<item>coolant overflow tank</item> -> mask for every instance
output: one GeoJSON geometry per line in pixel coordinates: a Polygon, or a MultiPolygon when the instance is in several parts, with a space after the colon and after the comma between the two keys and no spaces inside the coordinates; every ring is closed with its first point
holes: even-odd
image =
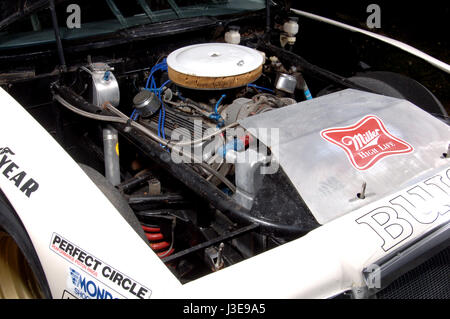
{"type": "Polygon", "coordinates": [[[106,102],[108,102],[115,107],[119,105],[120,99],[120,93],[118,83],[112,71],[114,69],[105,63],[92,63],[90,66],[91,75],[92,77],[91,100],[93,105],[102,106],[106,102]]]}

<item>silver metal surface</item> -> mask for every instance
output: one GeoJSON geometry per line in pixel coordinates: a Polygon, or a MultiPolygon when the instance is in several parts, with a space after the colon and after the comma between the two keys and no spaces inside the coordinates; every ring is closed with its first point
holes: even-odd
{"type": "Polygon", "coordinates": [[[278,161],[319,223],[323,224],[399,190],[427,177],[431,172],[440,167],[449,167],[450,159],[441,155],[447,150],[450,139],[450,130],[449,126],[407,101],[375,94],[348,89],[250,117],[239,122],[246,128],[279,128],[279,142],[262,141],[271,148],[278,148],[278,161]],[[367,170],[359,170],[353,167],[342,148],[323,139],[320,134],[321,130],[336,127],[346,127],[356,123],[367,115],[374,115],[381,119],[389,132],[394,136],[403,140],[412,145],[414,149],[412,153],[387,156],[367,170]],[[364,201],[356,197],[363,182],[367,183],[364,201]]]}
{"type": "Polygon", "coordinates": [[[276,83],[276,89],[289,93],[294,93],[297,83],[297,82],[296,78],[290,75],[282,73],[280,73],[277,78],[276,83]]]}
{"type": "Polygon", "coordinates": [[[139,108],[147,106],[149,104],[152,97],[152,92],[151,92],[147,90],[142,90],[133,98],[133,102],[134,106],[139,108]]]}
{"type": "Polygon", "coordinates": [[[114,75],[111,71],[112,69],[107,64],[101,63],[96,63],[91,65],[92,87],[91,92],[91,96],[92,104],[100,106],[107,102],[116,107],[119,105],[120,99],[120,92],[119,88],[118,83],[114,75]]]}
{"type": "Polygon", "coordinates": [[[148,117],[152,115],[159,109],[160,105],[160,103],[158,99],[154,93],[147,90],[142,90],[133,98],[133,102],[134,106],[140,113],[142,117],[148,117]]]}
{"type": "Polygon", "coordinates": [[[160,195],[161,193],[161,183],[158,179],[154,178],[151,178],[148,182],[149,187],[148,190],[148,194],[151,196],[160,195]]]}
{"type": "Polygon", "coordinates": [[[230,124],[254,114],[262,113],[270,110],[274,108],[277,108],[296,103],[294,99],[287,97],[277,97],[272,95],[262,94],[256,94],[252,99],[246,98],[237,98],[229,105],[223,110],[221,114],[224,119],[226,124],[230,124]]]}
{"type": "MultiPolygon", "coordinates": [[[[113,106],[118,106],[120,101],[120,93],[117,81],[112,72],[110,72],[114,69],[105,63],[94,63],[90,65],[90,70],[85,68],[85,71],[91,74],[92,81],[91,96],[91,103],[100,107],[101,109],[104,103],[108,102],[113,106]]],[[[110,183],[114,186],[120,184],[120,167],[118,149],[118,131],[108,124],[103,129],[103,144],[104,150],[105,176],[110,183]]]]}
{"type": "Polygon", "coordinates": [[[248,209],[251,209],[258,190],[262,184],[263,179],[263,175],[260,174],[260,167],[270,161],[269,157],[259,153],[255,150],[250,148],[245,151],[248,154],[244,155],[249,160],[244,161],[230,160],[230,156],[237,156],[235,151],[231,151],[227,152],[227,162],[235,162],[235,174],[236,192],[233,196],[233,199],[239,204],[248,209]]]}
{"type": "Polygon", "coordinates": [[[362,184],[360,193],[357,194],[357,197],[361,199],[365,199],[365,195],[367,184],[366,182],[362,182],[364,183],[362,184]]]}
{"type": "Polygon", "coordinates": [[[227,106],[222,113],[222,117],[224,118],[226,124],[229,124],[234,122],[238,120],[239,119],[246,117],[244,116],[239,116],[241,112],[241,111],[245,106],[246,105],[252,102],[252,100],[248,98],[238,98],[233,101],[233,103],[227,106]]]}
{"type": "Polygon", "coordinates": [[[107,125],[103,130],[103,142],[104,150],[105,172],[105,177],[114,187],[120,183],[120,166],[118,150],[118,131],[109,125],[107,125]]]}

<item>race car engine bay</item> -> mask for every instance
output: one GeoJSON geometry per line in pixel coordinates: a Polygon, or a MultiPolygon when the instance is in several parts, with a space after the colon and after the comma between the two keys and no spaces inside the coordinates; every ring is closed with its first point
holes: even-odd
{"type": "MultiPolygon", "coordinates": [[[[257,137],[238,126],[238,121],[254,115],[272,111],[310,98],[305,80],[295,66],[284,66],[275,55],[267,59],[264,52],[234,44],[214,43],[200,45],[208,55],[212,51],[222,63],[244,63],[238,51],[244,48],[250,53],[250,59],[258,59],[259,74],[249,78],[234,73],[229,83],[214,78],[206,83],[197,78],[189,79],[192,87],[175,83],[179,78],[170,75],[170,52],[160,56],[152,67],[132,78],[122,77],[113,66],[103,62],[91,62],[79,68],[72,83],[56,82],[51,85],[55,100],[72,111],[92,119],[101,126],[106,177],[126,199],[139,221],[150,246],[183,282],[209,271],[215,271],[283,243],[309,231],[318,225],[280,169],[267,176],[260,174],[260,169],[269,168],[273,164],[270,149],[258,144],[257,137]],[[237,153],[245,153],[251,160],[238,162],[237,153]],[[284,201],[281,217],[277,205],[284,201]],[[134,95],[132,99],[125,98],[134,95]]],[[[190,45],[193,50],[198,49],[198,45],[190,45]]]]}
{"type": "MultiPolygon", "coordinates": [[[[346,108],[354,99],[375,113],[387,106],[394,108],[399,104],[390,97],[374,97],[377,89],[366,82],[342,77],[311,64],[292,51],[298,29],[297,19],[286,19],[269,42],[262,27],[254,29],[243,24],[241,29],[231,24],[226,31],[223,26],[187,40],[175,34],[150,49],[144,41],[130,48],[118,48],[117,56],[110,47],[84,54],[75,50],[70,53],[78,60],[69,67],[69,71],[49,78],[51,108],[55,115],[55,134],[58,141],[113,204],[125,219],[182,283],[187,282],[234,264],[304,235],[326,222],[369,203],[394,190],[426,169],[412,162],[420,157],[425,164],[433,162],[417,148],[423,141],[406,135],[407,141],[414,144],[416,157],[385,166],[392,171],[400,167],[416,167],[410,174],[392,180],[392,187],[383,192],[375,187],[385,176],[381,169],[363,181],[344,155],[333,150],[326,154],[317,148],[317,140],[307,140],[312,134],[323,143],[322,129],[339,128],[340,123],[352,121],[360,115],[346,108]],[[337,183],[332,177],[344,171],[349,175],[342,178],[337,183]],[[295,147],[289,148],[289,141],[301,141],[295,147]],[[369,189],[368,197],[364,200],[366,181],[369,189]],[[322,212],[336,210],[340,215],[327,214],[322,212]],[[302,158],[302,154],[309,154],[309,161],[302,158]],[[302,172],[309,172],[311,177],[305,177],[302,172]]],[[[414,125],[431,129],[443,125],[438,119],[430,117],[412,124],[395,122],[395,113],[383,113],[383,120],[392,119],[396,136],[414,130],[414,125]]],[[[408,121],[414,119],[416,107],[408,102],[399,106],[408,121]]],[[[366,140],[378,138],[370,132],[366,140]]]]}

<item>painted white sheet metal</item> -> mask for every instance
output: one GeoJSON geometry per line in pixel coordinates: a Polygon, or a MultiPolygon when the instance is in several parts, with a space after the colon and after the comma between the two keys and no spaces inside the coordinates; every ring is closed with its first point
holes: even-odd
{"type": "MultiPolygon", "coordinates": [[[[83,171],[49,134],[8,94],[0,88],[0,103],[1,107],[0,126],[0,147],[8,147],[16,155],[4,154],[19,167],[8,174],[13,177],[14,173],[23,170],[39,184],[39,188],[28,197],[9,179],[0,174],[0,187],[16,210],[30,237],[40,259],[54,298],[61,298],[65,290],[69,290],[74,295],[74,285],[69,285],[71,281],[71,268],[86,278],[85,284],[90,281],[94,282],[87,288],[93,291],[95,283],[101,282],[104,289],[128,298],[137,298],[131,291],[131,282],[135,282],[149,290],[142,296],[147,297],[169,297],[168,291],[181,285],[146,243],[136,234],[102,193],[83,171]],[[62,252],[58,253],[56,248],[51,248],[55,236],[59,236],[102,263],[96,268],[97,276],[76,261],[76,257],[73,262],[62,252]],[[125,282],[125,288],[105,277],[111,275],[112,270],[116,270],[131,280],[125,282]],[[105,265],[109,267],[102,273],[105,265]]],[[[63,251],[68,245],[63,245],[63,251]]]]}
{"type": "Polygon", "coordinates": [[[441,226],[450,222],[450,166],[443,170],[434,171],[427,179],[332,221],[312,231],[303,237],[192,282],[185,284],[183,288],[187,290],[192,297],[238,298],[328,298],[349,290],[365,286],[363,271],[366,267],[372,265],[386,255],[392,255],[396,250],[411,243],[441,226]],[[415,194],[420,189],[426,190],[429,195],[424,198],[415,194]],[[417,206],[408,205],[409,200],[417,206]]]}
{"type": "Polygon", "coordinates": [[[0,170],[0,186],[18,213],[32,241],[42,265],[54,298],[86,297],[121,298],[243,298],[326,298],[349,289],[363,285],[362,271],[364,267],[437,227],[449,221],[450,168],[431,172],[427,179],[334,220],[298,239],[182,286],[161,261],[130,227],[99,190],[68,155],[38,123],[11,97],[0,88],[0,148],[8,147],[13,153],[3,154],[0,158],[14,162],[18,167],[12,166],[8,178],[3,174],[5,165],[0,170]],[[27,196],[11,179],[15,173],[22,170],[40,186],[27,196]],[[414,190],[424,188],[431,197],[422,199],[426,205],[406,206],[402,198],[421,202],[421,197],[415,197],[414,190]],[[121,283],[113,274],[119,272],[121,276],[121,283]],[[422,211],[416,207],[428,207],[422,211]]]}

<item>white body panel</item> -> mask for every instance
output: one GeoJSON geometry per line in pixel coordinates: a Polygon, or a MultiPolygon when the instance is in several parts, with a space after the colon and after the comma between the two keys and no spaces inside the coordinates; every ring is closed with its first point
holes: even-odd
{"type": "MultiPolygon", "coordinates": [[[[441,225],[450,223],[450,167],[429,177],[441,177],[445,184],[442,188],[432,185],[426,189],[434,196],[434,201],[428,201],[428,210],[423,213],[418,211],[406,210],[397,205],[393,205],[390,201],[406,194],[414,185],[408,188],[330,222],[312,231],[303,237],[232,266],[187,284],[183,288],[189,288],[190,295],[206,297],[205,292],[214,285],[211,292],[215,297],[252,298],[328,298],[353,288],[364,287],[363,270],[398,248],[412,242],[441,225]],[[397,239],[389,241],[390,237],[387,233],[378,233],[382,227],[374,229],[364,222],[370,213],[378,209],[385,210],[386,206],[395,210],[404,228],[402,233],[397,239]],[[220,289],[231,285],[235,287],[230,294],[230,289],[220,289]]],[[[421,182],[416,185],[422,188],[425,183],[421,182]]],[[[398,221],[391,219],[392,225],[398,221]]]]}
{"type": "MultiPolygon", "coordinates": [[[[102,270],[107,269],[106,275],[111,274],[113,268],[128,278],[127,289],[132,281],[142,288],[142,297],[163,298],[291,298],[296,297],[319,298],[331,297],[350,288],[363,286],[362,269],[393,250],[408,243],[441,224],[449,222],[450,214],[444,214],[448,211],[450,188],[450,168],[433,173],[430,177],[437,176],[432,181],[441,180],[440,186],[427,186],[435,198],[428,202],[429,212],[423,216],[414,211],[414,215],[396,206],[395,211],[403,222],[403,235],[397,236],[397,243],[386,241],[386,234],[377,234],[365,218],[378,207],[394,207],[389,201],[397,196],[391,195],[330,222],[303,237],[182,286],[163,263],[132,229],[72,159],[34,119],[7,93],[0,89],[0,147],[9,147],[16,155],[7,154],[18,166],[39,183],[39,188],[28,197],[9,179],[2,174],[4,167],[0,169],[0,188],[6,195],[20,217],[33,243],[44,270],[54,298],[68,297],[67,293],[76,294],[74,283],[80,283],[80,273],[89,292],[88,281],[94,281],[98,289],[108,291],[112,297],[136,298],[135,294],[102,275],[102,270]],[[57,252],[51,244],[56,236],[67,240],[65,247],[70,243],[84,252],[99,264],[96,279],[84,266],[57,252]],[[417,222],[416,218],[430,223],[417,222]],[[404,221],[411,225],[409,229],[404,221]]],[[[391,222],[397,220],[390,215],[391,222]]],[[[423,186],[422,181],[416,182],[423,186]]]]}
{"type": "MultiPolygon", "coordinates": [[[[0,175],[0,187],[16,210],[30,237],[40,259],[54,298],[62,297],[64,290],[68,290],[66,283],[70,275],[68,267],[77,267],[50,249],[50,241],[55,232],[92,255],[151,290],[151,297],[171,297],[166,292],[181,285],[149,247],[139,237],[125,221],[108,200],[75,162],[44,129],[11,97],[0,88],[0,102],[1,107],[0,126],[0,147],[8,147],[16,154],[10,156],[16,163],[39,183],[39,189],[28,198],[6,176],[0,175]]],[[[98,280],[102,281],[112,290],[116,290],[122,297],[136,297],[99,275],[98,280]]]]}

